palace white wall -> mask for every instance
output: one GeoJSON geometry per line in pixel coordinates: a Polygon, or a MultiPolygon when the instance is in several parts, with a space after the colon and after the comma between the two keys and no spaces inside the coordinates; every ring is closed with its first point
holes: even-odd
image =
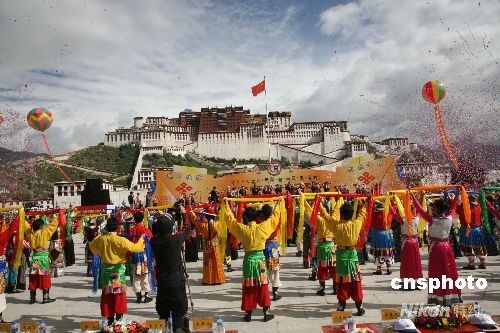
{"type": "MultiPolygon", "coordinates": [[[[184,156],[186,152],[192,152],[208,157],[247,159],[251,157],[265,159],[269,158],[269,149],[273,158],[290,157],[293,161],[302,160],[318,161],[317,154],[333,161],[352,156],[365,155],[367,150],[359,151],[354,150],[348,145],[352,140],[350,132],[346,130],[346,123],[333,121],[319,122],[290,123],[290,117],[270,117],[271,131],[267,133],[268,128],[263,124],[241,124],[238,133],[198,133],[194,127],[184,128],[177,125],[168,125],[164,119],[148,118],[144,119],[138,118],[134,119],[134,127],[127,129],[120,129],[106,134],[105,144],[116,147],[129,143],[140,144],[143,149],[143,153],[160,152],[160,146],[163,150],[176,155],[184,156]],[[284,149],[287,145],[291,149],[284,149]]],[[[405,146],[398,149],[410,148],[405,146]]]]}
{"type": "Polygon", "coordinates": [[[240,159],[258,158],[265,159],[269,158],[269,150],[266,138],[262,136],[250,137],[245,133],[212,133],[208,134],[199,134],[198,139],[198,143],[196,151],[201,156],[222,158],[229,159],[233,158],[240,159]]]}

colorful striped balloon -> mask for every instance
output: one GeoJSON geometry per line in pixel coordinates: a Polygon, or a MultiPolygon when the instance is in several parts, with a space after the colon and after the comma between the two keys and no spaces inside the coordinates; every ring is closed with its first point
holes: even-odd
{"type": "Polygon", "coordinates": [[[436,104],[440,102],[445,96],[446,95],[446,91],[444,85],[439,81],[435,80],[431,80],[425,84],[424,85],[422,89],[422,95],[425,100],[431,103],[436,104]]]}
{"type": "Polygon", "coordinates": [[[48,129],[51,125],[53,121],[53,117],[51,112],[41,107],[32,109],[27,116],[27,121],[30,126],[34,129],[43,132],[48,129]]]}

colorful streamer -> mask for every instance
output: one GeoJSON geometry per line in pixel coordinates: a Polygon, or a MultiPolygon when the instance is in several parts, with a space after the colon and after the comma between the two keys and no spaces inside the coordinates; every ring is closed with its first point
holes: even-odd
{"type": "MultiPolygon", "coordinates": [[[[238,203],[243,202],[250,203],[254,203],[258,202],[262,204],[270,204],[275,205],[277,200],[279,205],[273,209],[279,209],[281,222],[280,229],[280,234],[278,244],[286,254],[286,246],[287,214],[285,204],[285,200],[279,200],[283,198],[282,194],[279,196],[273,195],[271,196],[248,197],[242,198],[223,198],[230,203],[238,203]]],[[[226,211],[228,208],[226,204],[222,204],[218,217],[219,217],[218,234],[219,256],[219,260],[223,261],[225,257],[225,253],[227,238],[227,221],[223,218],[230,213],[226,211]]]]}
{"type": "Polygon", "coordinates": [[[0,208],[0,212],[4,212],[9,211],[18,210],[19,223],[18,227],[17,236],[17,243],[15,249],[15,257],[13,266],[16,271],[20,267],[22,256],[23,246],[25,227],[25,213],[24,208],[21,204],[20,206],[15,206],[3,208],[0,208]]]}
{"type": "Polygon", "coordinates": [[[458,167],[458,161],[455,153],[450,143],[444,127],[444,123],[443,123],[440,110],[438,105],[436,105],[434,109],[439,133],[441,140],[450,159],[452,163],[454,168],[457,169],[458,167]]]}
{"type": "Polygon", "coordinates": [[[153,273],[154,272],[153,261],[154,260],[150,240],[148,236],[146,236],[145,239],[145,252],[147,260],[148,268],[149,273],[148,273],[150,281],[151,288],[153,293],[156,293],[157,289],[156,282],[156,280],[153,273]]]}

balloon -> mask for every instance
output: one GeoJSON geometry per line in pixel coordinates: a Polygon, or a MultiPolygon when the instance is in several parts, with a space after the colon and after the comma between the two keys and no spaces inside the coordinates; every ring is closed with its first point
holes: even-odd
{"type": "Polygon", "coordinates": [[[424,85],[422,89],[422,95],[425,100],[431,103],[436,104],[444,98],[446,94],[446,91],[444,85],[439,81],[435,80],[431,80],[425,84],[424,85]]]}
{"type": "Polygon", "coordinates": [[[27,117],[27,121],[30,126],[34,129],[43,132],[48,129],[51,125],[53,121],[53,117],[51,112],[50,112],[44,108],[39,107],[33,109],[28,113],[27,117]]]}

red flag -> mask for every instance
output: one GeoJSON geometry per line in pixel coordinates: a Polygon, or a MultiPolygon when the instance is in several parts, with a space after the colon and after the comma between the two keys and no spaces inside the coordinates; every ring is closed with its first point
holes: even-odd
{"type": "Polygon", "coordinates": [[[256,96],[262,92],[264,92],[266,90],[265,87],[265,79],[258,84],[254,86],[251,88],[253,96],[256,96]]]}

